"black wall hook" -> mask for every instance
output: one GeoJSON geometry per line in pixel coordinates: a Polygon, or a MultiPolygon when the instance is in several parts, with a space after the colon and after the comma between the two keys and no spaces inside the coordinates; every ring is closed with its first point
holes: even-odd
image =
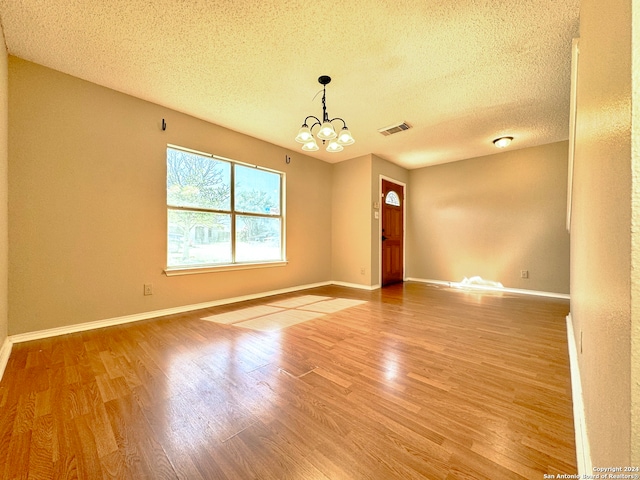
{"type": "Polygon", "coordinates": [[[167,125],[164,118],[162,120],[162,130],[165,131],[167,126],[167,125]]]}

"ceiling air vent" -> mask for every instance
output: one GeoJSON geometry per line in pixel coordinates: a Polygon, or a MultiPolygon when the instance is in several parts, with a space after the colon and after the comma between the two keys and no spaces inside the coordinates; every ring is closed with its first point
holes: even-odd
{"type": "Polygon", "coordinates": [[[379,129],[378,128],[378,132],[385,136],[387,136],[398,133],[407,130],[412,127],[407,123],[406,122],[402,122],[402,123],[389,126],[379,129]]]}

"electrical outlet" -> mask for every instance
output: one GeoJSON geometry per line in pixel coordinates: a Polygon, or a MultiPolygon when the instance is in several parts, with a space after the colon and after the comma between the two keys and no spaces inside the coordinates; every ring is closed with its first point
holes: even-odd
{"type": "Polygon", "coordinates": [[[144,284],[144,296],[153,295],[153,285],[151,284],[144,284]]]}
{"type": "Polygon", "coordinates": [[[524,279],[528,279],[529,277],[529,271],[527,270],[521,270],[521,278],[524,279]]]}
{"type": "Polygon", "coordinates": [[[360,272],[361,275],[365,275],[365,267],[361,267],[360,272]]]}

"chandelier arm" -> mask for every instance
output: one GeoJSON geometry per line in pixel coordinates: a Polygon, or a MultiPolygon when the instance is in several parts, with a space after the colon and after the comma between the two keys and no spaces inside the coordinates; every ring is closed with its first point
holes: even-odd
{"type": "Polygon", "coordinates": [[[312,129],[314,126],[319,125],[322,123],[318,118],[312,115],[308,116],[307,116],[304,121],[303,126],[305,125],[309,126],[308,125],[307,121],[311,118],[312,118],[317,122],[310,127],[308,128],[312,129]]]}
{"type": "Polygon", "coordinates": [[[344,128],[347,128],[346,123],[343,119],[339,117],[335,117],[335,118],[329,120],[329,122],[334,122],[332,121],[338,120],[342,122],[344,128]]]}

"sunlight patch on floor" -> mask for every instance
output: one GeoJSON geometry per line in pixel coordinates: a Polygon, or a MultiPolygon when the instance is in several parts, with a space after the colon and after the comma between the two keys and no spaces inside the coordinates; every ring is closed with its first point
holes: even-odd
{"type": "Polygon", "coordinates": [[[251,307],[205,317],[201,319],[217,323],[224,324],[261,331],[275,331],[332,313],[367,303],[366,301],[360,300],[327,297],[312,295],[304,295],[271,303],[267,305],[251,307]]]}
{"type": "Polygon", "coordinates": [[[281,312],[256,318],[246,321],[234,324],[234,326],[262,331],[275,331],[316,318],[324,315],[318,312],[307,312],[299,310],[288,310],[281,312]]]}
{"type": "Polygon", "coordinates": [[[341,310],[366,303],[366,301],[347,299],[338,298],[324,301],[323,301],[300,307],[298,308],[301,310],[318,312],[329,313],[334,313],[341,310]]]}
{"type": "Polygon", "coordinates": [[[212,321],[216,323],[228,324],[232,324],[250,319],[283,311],[283,309],[269,306],[257,306],[224,313],[201,318],[204,320],[212,321]]]}
{"type": "Polygon", "coordinates": [[[268,305],[276,307],[292,308],[296,308],[325,300],[329,300],[333,298],[331,297],[312,295],[302,295],[304,296],[295,297],[275,302],[269,303],[268,305]]]}

